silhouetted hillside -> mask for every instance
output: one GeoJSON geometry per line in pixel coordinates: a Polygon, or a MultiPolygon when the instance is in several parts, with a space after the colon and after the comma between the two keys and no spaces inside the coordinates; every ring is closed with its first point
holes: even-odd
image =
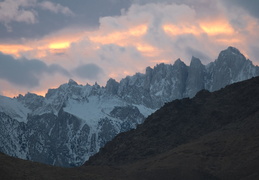
{"type": "Polygon", "coordinates": [[[166,104],[160,109],[148,117],[143,124],[139,125],[137,129],[132,131],[123,133],[117,136],[114,140],[110,142],[97,154],[90,159],[86,164],[103,165],[114,165],[123,164],[153,156],[167,151],[182,144],[190,142],[207,134],[220,129],[231,123],[240,123],[244,121],[244,119],[256,113],[259,109],[259,78],[253,78],[253,79],[228,86],[222,90],[211,93],[205,90],[200,91],[193,99],[186,98],[181,100],[176,100],[166,104]]]}
{"type": "Polygon", "coordinates": [[[229,178],[245,176],[259,176],[256,172],[259,172],[259,85],[259,77],[242,82],[230,85],[225,88],[215,92],[211,93],[205,90],[200,91],[192,100],[188,98],[171,102],[166,104],[156,112],[147,118],[143,124],[139,125],[137,129],[124,133],[118,135],[114,140],[110,142],[88,161],[85,165],[111,165],[115,166],[129,164],[135,171],[139,168],[144,170],[139,172],[138,177],[143,174],[143,178],[152,179],[152,177],[158,177],[163,174],[167,177],[178,177],[186,176],[185,170],[195,176],[195,174],[201,178],[211,177],[218,178],[229,177],[229,178]]]}

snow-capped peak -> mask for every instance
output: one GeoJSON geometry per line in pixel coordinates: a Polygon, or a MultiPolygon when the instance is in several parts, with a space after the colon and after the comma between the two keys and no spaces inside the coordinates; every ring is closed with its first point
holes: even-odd
{"type": "Polygon", "coordinates": [[[228,49],[221,52],[217,60],[209,65],[204,66],[198,58],[192,57],[190,66],[188,66],[178,58],[173,65],[161,63],[152,68],[147,66],[145,74],[137,73],[132,76],[128,76],[118,82],[113,79],[109,79],[105,87],[102,87],[96,83],[93,85],[79,85],[72,79],[55,89],[49,89],[45,97],[30,93],[13,99],[0,96],[0,124],[2,128],[0,132],[0,150],[4,153],[19,157],[54,165],[65,166],[77,166],[83,164],[89,157],[97,152],[105,143],[109,141],[119,133],[136,127],[136,125],[144,121],[144,118],[162,106],[167,102],[185,97],[192,97],[203,88],[212,91],[217,90],[231,83],[244,80],[259,75],[259,67],[255,66],[248,60],[235,48],[229,47],[228,49]]]}

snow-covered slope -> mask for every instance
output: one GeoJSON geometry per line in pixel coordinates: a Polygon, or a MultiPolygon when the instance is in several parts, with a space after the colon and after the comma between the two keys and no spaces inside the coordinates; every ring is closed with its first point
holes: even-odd
{"type": "Polygon", "coordinates": [[[172,65],[160,64],[153,68],[147,67],[145,74],[138,73],[133,76],[128,76],[117,83],[114,79],[108,80],[106,86],[102,87],[97,84],[92,85],[79,85],[72,80],[56,89],[50,89],[45,97],[30,93],[13,99],[0,96],[0,151],[13,156],[49,164],[60,166],[78,166],[84,163],[90,156],[94,154],[103,146],[120,132],[128,131],[144,121],[145,118],[159,108],[166,102],[185,97],[192,97],[200,90],[205,88],[211,91],[217,90],[231,83],[244,80],[259,75],[259,68],[253,65],[251,61],[246,59],[236,48],[230,47],[220,53],[216,61],[204,66],[198,58],[193,57],[189,67],[179,59],[172,65]]]}
{"type": "Polygon", "coordinates": [[[94,154],[107,142],[120,132],[124,132],[136,127],[136,125],[142,123],[146,117],[155,111],[142,105],[136,105],[125,101],[116,95],[112,95],[104,88],[96,84],[92,86],[88,85],[85,86],[79,85],[73,80],[69,80],[68,84],[63,84],[58,88],[49,90],[45,98],[34,94],[29,93],[24,96],[21,95],[13,99],[5,97],[0,97],[0,125],[1,129],[0,136],[0,150],[4,153],[22,158],[59,166],[78,166],[85,162],[90,156],[94,154]]]}
{"type": "Polygon", "coordinates": [[[30,112],[31,114],[31,110],[27,109],[29,108],[24,107],[22,103],[18,102],[17,99],[13,99],[8,97],[5,97],[0,95],[0,112],[3,112],[7,115],[14,118],[19,122],[27,122],[27,116],[30,112]]]}

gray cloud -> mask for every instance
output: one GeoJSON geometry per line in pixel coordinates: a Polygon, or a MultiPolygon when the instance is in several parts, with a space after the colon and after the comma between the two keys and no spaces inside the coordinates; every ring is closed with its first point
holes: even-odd
{"type": "Polygon", "coordinates": [[[8,33],[12,31],[12,28],[9,23],[14,21],[15,22],[22,22],[28,24],[33,24],[37,22],[37,17],[36,19],[37,14],[36,12],[30,9],[27,9],[35,5],[35,0],[22,1],[6,0],[2,2],[0,2],[0,23],[3,23],[8,33]]]}
{"type": "Polygon", "coordinates": [[[55,64],[49,66],[47,65],[43,62],[39,60],[30,60],[23,58],[15,60],[12,56],[0,53],[0,78],[5,80],[16,85],[30,88],[38,86],[42,75],[45,74],[50,74],[59,73],[66,76],[69,76],[69,74],[66,70],[59,66],[55,64]]]}
{"type": "Polygon", "coordinates": [[[6,24],[14,21],[15,22],[24,22],[28,24],[33,24],[37,22],[37,14],[38,16],[37,9],[40,8],[58,14],[60,13],[66,15],[73,15],[73,12],[67,7],[60,5],[60,4],[47,1],[38,2],[38,0],[19,0],[21,1],[13,0],[5,0],[1,2],[0,3],[0,22],[4,22],[6,24]]]}
{"type": "Polygon", "coordinates": [[[259,50],[259,46],[256,44],[254,44],[250,45],[250,49],[249,47],[250,52],[248,52],[254,56],[251,58],[256,57],[256,59],[250,59],[258,65],[259,65],[259,58],[258,60],[259,55],[259,51],[257,50],[259,50]]]}
{"type": "Polygon", "coordinates": [[[186,47],[185,49],[186,55],[187,53],[190,57],[193,56],[200,59],[202,62],[208,63],[212,60],[211,59],[208,55],[201,51],[193,48],[191,47],[186,47]]]}
{"type": "Polygon", "coordinates": [[[88,64],[81,65],[76,68],[73,70],[74,74],[75,74],[79,77],[81,78],[85,78],[90,80],[94,80],[98,79],[101,74],[103,74],[103,70],[98,66],[95,64],[90,63],[88,64]]]}
{"type": "Polygon", "coordinates": [[[53,2],[38,0],[23,0],[19,1],[15,0],[5,0],[2,2],[0,2],[0,38],[1,42],[15,41],[16,43],[26,38],[39,38],[51,32],[62,28],[68,25],[67,20],[71,23],[71,19],[73,19],[73,14],[71,10],[67,7],[61,5],[57,3],[53,2]]]}
{"type": "Polygon", "coordinates": [[[197,16],[202,17],[207,17],[208,15],[213,16],[219,14],[219,10],[217,6],[217,4],[218,2],[214,0],[193,0],[133,0],[133,3],[139,4],[144,5],[142,4],[157,3],[170,4],[185,5],[190,7],[191,8],[196,10],[197,14],[197,16]]]}
{"type": "Polygon", "coordinates": [[[221,1],[224,3],[229,6],[238,6],[244,9],[253,16],[257,18],[259,18],[259,1],[257,0],[251,0],[247,1],[243,0],[230,0],[226,1],[221,1]]]}
{"type": "MultiPolygon", "coordinates": [[[[15,40],[17,43],[17,40],[25,38],[39,38],[53,32],[69,27],[80,27],[84,29],[89,29],[98,28],[99,22],[100,17],[109,16],[113,16],[120,15],[122,9],[127,9],[131,6],[131,1],[127,0],[71,0],[54,0],[50,1],[40,0],[29,0],[25,1],[9,0],[5,0],[4,2],[10,1],[13,2],[11,7],[17,7],[15,12],[12,13],[17,15],[11,15],[7,23],[6,24],[3,20],[7,19],[4,13],[0,7],[0,39],[2,42],[5,41],[15,40]],[[19,13],[17,12],[27,12],[25,16],[21,16],[19,21],[14,19],[19,13]],[[26,1],[26,6],[21,3],[26,1]]],[[[11,13],[11,8],[5,8],[6,10],[4,12],[11,13]]]]}
{"type": "Polygon", "coordinates": [[[60,13],[61,13],[68,16],[72,16],[75,14],[67,7],[65,7],[59,4],[55,4],[49,1],[44,1],[40,3],[39,6],[43,9],[48,10],[52,12],[57,14],[60,13]]]}

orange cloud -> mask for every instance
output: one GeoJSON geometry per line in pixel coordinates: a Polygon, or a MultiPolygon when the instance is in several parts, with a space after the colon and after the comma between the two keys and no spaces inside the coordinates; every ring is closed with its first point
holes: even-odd
{"type": "Polygon", "coordinates": [[[175,36],[179,35],[188,34],[199,35],[203,33],[207,33],[209,35],[228,34],[232,34],[235,32],[234,30],[228,22],[222,19],[223,20],[218,20],[210,22],[202,21],[198,23],[200,24],[192,24],[189,22],[188,22],[185,24],[178,25],[168,24],[163,25],[163,30],[167,33],[175,36]]]}
{"type": "Polygon", "coordinates": [[[82,30],[80,31],[77,30],[76,32],[58,32],[55,34],[50,35],[38,40],[26,40],[21,44],[1,44],[0,42],[0,51],[6,54],[8,54],[12,55],[16,57],[21,57],[19,56],[24,55],[29,58],[43,58],[51,54],[63,53],[69,48],[70,48],[71,43],[75,43],[79,41],[80,41],[81,38],[85,36],[85,31],[82,30]]]}
{"type": "Polygon", "coordinates": [[[70,42],[53,42],[55,43],[51,43],[48,47],[51,49],[65,49],[70,47],[70,42]]]}
{"type": "Polygon", "coordinates": [[[17,91],[11,90],[7,91],[3,91],[1,92],[3,96],[6,96],[11,98],[15,97],[20,93],[22,93],[17,91]]]}
{"type": "Polygon", "coordinates": [[[216,41],[222,43],[227,44],[231,44],[240,43],[241,41],[241,39],[237,38],[218,38],[220,39],[216,39],[216,41]]]}
{"type": "MultiPolygon", "coordinates": [[[[99,32],[96,32],[96,35],[91,35],[90,33],[89,37],[90,41],[103,45],[108,44],[115,44],[119,46],[131,46],[136,47],[137,50],[142,53],[142,55],[151,57],[159,54],[159,49],[149,44],[144,42],[145,41],[141,38],[146,34],[148,26],[143,24],[142,25],[138,25],[127,30],[121,31],[112,32],[107,34],[99,32]]],[[[96,49],[99,49],[99,45],[98,48],[96,49]]]]}
{"type": "Polygon", "coordinates": [[[129,30],[113,32],[106,34],[106,32],[103,33],[99,32],[95,33],[98,35],[91,35],[90,33],[89,37],[90,41],[97,43],[104,44],[115,44],[123,46],[124,46],[131,42],[130,41],[131,38],[143,36],[146,32],[147,30],[147,26],[145,25],[141,25],[134,27],[129,29],[129,30]],[[100,34],[102,35],[99,35],[100,34]]]}
{"type": "Polygon", "coordinates": [[[50,43],[48,47],[49,51],[53,54],[58,54],[65,53],[66,51],[70,46],[70,42],[53,42],[55,43],[50,43]]]}
{"type": "Polygon", "coordinates": [[[163,30],[167,33],[175,36],[185,34],[192,34],[196,35],[200,34],[200,29],[193,25],[181,25],[177,26],[172,24],[167,24],[163,25],[163,30]]]}
{"type": "Polygon", "coordinates": [[[139,51],[143,54],[142,55],[150,57],[153,57],[159,55],[159,54],[161,51],[157,48],[152,46],[152,45],[145,43],[136,43],[135,45],[138,51],[139,51]]]}
{"type": "Polygon", "coordinates": [[[141,25],[137,26],[133,28],[132,27],[129,31],[129,34],[133,36],[141,36],[145,34],[146,34],[147,30],[147,25],[141,25]]]}
{"type": "Polygon", "coordinates": [[[166,59],[157,59],[150,61],[156,63],[158,64],[163,63],[165,63],[167,64],[171,63],[172,60],[166,59]]]}
{"type": "Polygon", "coordinates": [[[201,29],[206,33],[210,35],[227,34],[233,34],[235,32],[233,28],[231,26],[227,21],[222,20],[220,21],[203,22],[200,23],[200,25],[201,29]]]}
{"type": "Polygon", "coordinates": [[[15,44],[11,45],[13,44],[9,45],[11,44],[0,44],[0,51],[6,54],[10,54],[15,56],[18,57],[21,55],[18,53],[22,52],[32,50],[32,48],[28,46],[24,45],[15,44]]]}
{"type": "Polygon", "coordinates": [[[136,46],[138,50],[144,53],[152,52],[156,50],[155,49],[153,46],[146,44],[137,44],[136,46]]]}

